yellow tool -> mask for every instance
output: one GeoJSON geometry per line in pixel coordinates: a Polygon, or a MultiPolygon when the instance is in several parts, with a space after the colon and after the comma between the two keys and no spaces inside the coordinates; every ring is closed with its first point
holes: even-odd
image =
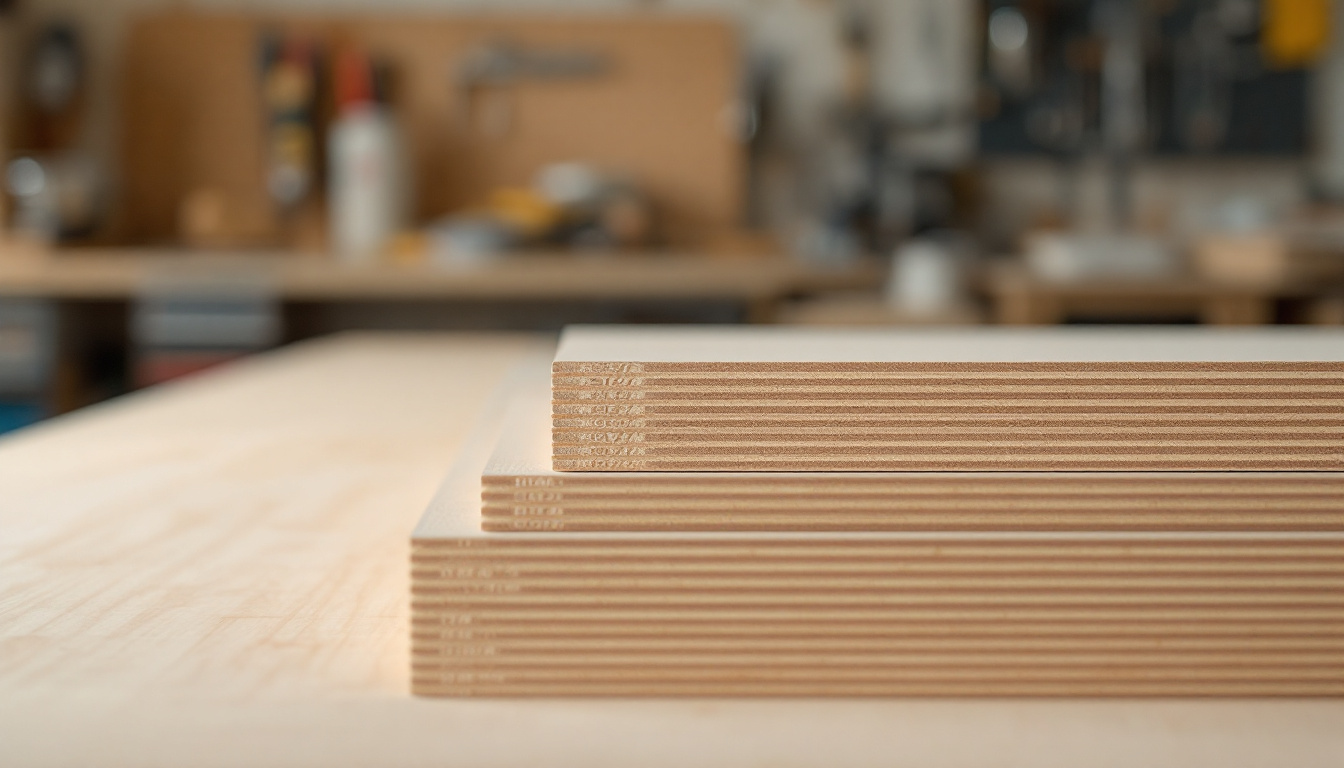
{"type": "Polygon", "coordinates": [[[1267,63],[1276,68],[1292,68],[1306,66],[1315,62],[1329,45],[1332,22],[1330,0],[1263,0],[1262,50],[1267,63]]]}

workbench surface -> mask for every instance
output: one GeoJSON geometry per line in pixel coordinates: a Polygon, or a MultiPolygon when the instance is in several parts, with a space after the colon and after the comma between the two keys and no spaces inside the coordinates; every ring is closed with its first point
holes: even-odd
{"type": "Polygon", "coordinates": [[[518,360],[545,352],[549,339],[502,335],[360,335],[318,341],[245,361],[223,370],[114,401],[0,439],[0,766],[293,765],[316,766],[745,766],[842,765],[1145,766],[1344,766],[1344,701],[837,700],[833,701],[424,700],[407,695],[408,535],[486,397],[518,360]]]}
{"type": "Polygon", "coordinates": [[[134,298],[150,280],[167,277],[248,277],[267,286],[279,299],[292,301],[519,300],[699,300],[767,301],[812,291],[877,286],[881,271],[871,264],[841,269],[816,269],[782,257],[718,258],[701,254],[622,254],[522,253],[471,266],[440,268],[428,264],[347,266],[324,257],[293,254],[217,253],[164,249],[78,249],[38,255],[6,254],[0,247],[0,296],[82,300],[134,298]]]}

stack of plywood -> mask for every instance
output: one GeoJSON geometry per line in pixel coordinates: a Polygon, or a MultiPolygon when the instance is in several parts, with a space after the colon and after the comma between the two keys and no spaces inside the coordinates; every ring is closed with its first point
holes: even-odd
{"type": "Polygon", "coordinates": [[[481,478],[481,519],[485,531],[1136,531],[1344,531],[1344,473],[1320,472],[710,472],[555,472],[551,467],[548,423],[551,404],[543,391],[517,398],[481,478]]]}
{"type": "Polygon", "coordinates": [[[1062,470],[1075,471],[1344,470],[1344,337],[1335,331],[1096,330],[790,331],[767,328],[578,328],[565,334],[554,363],[554,468],[572,471],[853,471],[1062,470]]]}
{"type": "MultiPolygon", "coordinates": [[[[548,463],[548,394],[544,377],[523,378],[488,413],[412,538],[412,688],[418,694],[439,695],[1344,695],[1344,475],[1322,472],[1116,473],[1021,472],[867,473],[556,472],[548,463]]],[[[1276,360],[1311,365],[1318,380],[1340,367],[1340,336],[1305,336],[1283,335],[1276,360]]],[[[616,360],[557,358],[553,371],[559,384],[574,363],[642,364],[667,357],[654,332],[645,356],[616,360]]],[[[1246,369],[1272,373],[1278,363],[1248,360],[1246,369]]],[[[1226,337],[1212,337],[1223,352],[1238,346],[1226,337]]],[[[1244,332],[1242,341],[1264,344],[1265,335],[1244,332]]]]}

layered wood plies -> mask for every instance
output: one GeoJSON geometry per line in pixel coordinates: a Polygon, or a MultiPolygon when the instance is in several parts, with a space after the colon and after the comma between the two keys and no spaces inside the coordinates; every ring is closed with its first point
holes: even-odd
{"type": "Polygon", "coordinates": [[[547,393],[543,385],[519,387],[482,477],[481,522],[488,531],[1027,531],[1155,530],[1260,531],[1344,531],[1344,472],[1169,472],[1127,473],[1079,472],[773,473],[751,472],[561,472],[551,469],[547,393]]]}
{"type": "Polygon", "coordinates": [[[417,693],[463,695],[629,694],[998,695],[1336,695],[1344,693],[1344,534],[469,534],[437,538],[422,530],[412,549],[412,683],[417,693]]]}
{"type": "MultiPolygon", "coordinates": [[[[1022,531],[1010,523],[1032,506],[984,508],[1009,524],[984,531],[763,531],[491,532],[482,528],[482,477],[522,479],[511,486],[542,494],[569,488],[530,465],[545,460],[544,397],[534,394],[505,418],[503,405],[493,406],[416,530],[411,543],[412,690],[424,695],[931,695],[1270,695],[1344,695],[1344,532],[1332,531],[1022,531]],[[539,420],[543,430],[532,429],[532,448],[492,449],[517,421],[539,420]]],[[[1028,484],[1024,490],[1073,504],[1117,503],[1131,481],[1156,483],[1149,504],[1161,514],[1182,514],[1181,505],[1165,498],[1167,475],[1126,478],[1070,478],[1068,488],[1028,484]]],[[[801,477],[780,492],[806,508],[813,496],[861,501],[901,499],[906,490],[879,477],[801,477]],[[828,489],[826,479],[855,485],[849,492],[828,489]]],[[[1031,477],[951,477],[915,477],[917,502],[948,496],[984,505],[1031,477]]],[[[1319,512],[1310,500],[1336,492],[1326,476],[1263,477],[1263,511],[1252,502],[1232,507],[1233,513],[1273,513],[1275,498],[1294,500],[1298,514],[1319,512]]],[[[622,496],[675,495],[670,482],[689,481],[682,498],[689,505],[706,486],[728,499],[736,494],[717,485],[733,478],[686,476],[595,495],[617,510],[622,496]]],[[[1228,487],[1218,478],[1191,479],[1192,494],[1229,501],[1243,486],[1228,487]]],[[[743,476],[750,493],[775,493],[767,478],[743,476]]],[[[811,509],[817,516],[848,511],[824,501],[811,509]]]]}
{"type": "Polygon", "coordinates": [[[998,471],[1344,470],[1344,333],[1314,329],[1190,330],[997,329],[942,331],[806,331],[765,328],[574,328],[564,334],[552,368],[553,467],[563,471],[998,471]]]}

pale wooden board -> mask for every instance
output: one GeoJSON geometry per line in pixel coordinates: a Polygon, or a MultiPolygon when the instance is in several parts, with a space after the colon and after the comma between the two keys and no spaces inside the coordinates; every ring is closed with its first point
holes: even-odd
{"type": "Polygon", "coordinates": [[[1102,364],[1125,363],[1170,363],[1178,370],[1200,363],[1332,363],[1328,370],[1340,370],[1344,363],[1344,330],[1292,328],[1220,329],[1170,327],[1143,329],[1090,328],[866,329],[806,329],[752,326],[570,326],[563,335],[555,357],[556,373],[648,374],[713,368],[740,372],[750,370],[748,364],[778,364],[784,370],[846,370],[845,365],[801,368],[789,364],[850,364],[848,370],[902,370],[902,364],[1031,364],[1102,364]],[[582,370],[585,363],[641,364],[644,368],[582,370]]]}
{"type": "Polygon", "coordinates": [[[484,528],[497,531],[704,530],[1094,530],[1103,529],[1344,530],[1344,473],[685,473],[557,472],[550,465],[549,401],[544,381],[528,381],[510,406],[499,439],[482,474],[482,516],[484,528]]]}
{"type": "Polygon", "coordinates": [[[1178,649],[1190,645],[1256,648],[1282,643],[1322,644],[1339,647],[1331,636],[1341,631],[1344,620],[1288,621],[1265,620],[1258,623],[1249,620],[1214,622],[1201,621],[1165,622],[1146,620],[1012,622],[988,617],[979,622],[927,622],[831,621],[822,633],[797,620],[793,624],[732,618],[704,621],[622,623],[617,617],[604,624],[593,619],[560,621],[553,614],[510,621],[484,622],[468,627],[446,624],[418,627],[412,636],[432,650],[438,642],[472,640],[534,648],[540,644],[634,647],[672,646],[689,637],[708,647],[758,642],[776,646],[831,646],[870,643],[886,647],[907,647],[923,643],[945,648],[985,641],[1003,643],[1009,636],[1018,647],[1036,643],[1079,646],[1090,642],[1098,645],[1151,644],[1178,649]]]}
{"type": "Polygon", "coordinates": [[[490,466],[501,436],[545,417],[535,373],[521,373],[513,386],[522,394],[500,393],[418,527],[412,545],[412,685],[417,693],[450,695],[627,693],[646,683],[652,691],[712,694],[726,690],[771,695],[807,688],[814,694],[850,695],[857,691],[941,695],[1063,691],[1110,695],[1127,685],[1205,695],[1224,695],[1232,684],[1303,695],[1344,692],[1344,678],[1335,680],[1344,649],[1336,623],[1344,618],[1344,537],[1338,534],[870,533],[496,533],[480,530],[482,477],[526,461],[501,456],[490,466]],[[917,611],[963,612],[977,630],[962,636],[956,626],[915,625],[926,634],[925,644],[871,643],[865,646],[827,635],[838,610],[882,633],[910,627],[917,611]],[[1306,645],[1277,645],[1250,626],[1240,649],[1196,633],[1203,627],[1242,623],[1255,611],[1268,611],[1312,636],[1306,645]],[[1111,639],[1110,645],[1065,634],[1044,647],[1027,614],[1052,626],[1111,627],[1139,611],[1160,647],[1111,639]],[[753,622],[754,630],[740,635],[701,635],[686,628],[712,626],[715,621],[753,622]],[[615,643],[610,638],[656,631],[665,627],[682,629],[669,644],[647,636],[615,643]],[[772,628],[808,638],[783,647],[763,634],[772,628]],[[585,639],[557,641],[556,625],[582,628],[585,639]],[[509,637],[488,634],[502,621],[513,630],[509,637]],[[1162,646],[1162,640],[1184,638],[1184,647],[1162,646]],[[926,635],[948,642],[931,650],[926,635]]]}
{"type": "MultiPolygon", "coordinates": [[[[286,351],[187,383],[158,389],[0,439],[0,761],[7,766],[364,766],[487,765],[680,768],[687,765],[876,766],[901,761],[919,765],[1054,768],[1129,765],[1168,768],[1293,766],[1335,768],[1344,749],[1344,702],[1325,700],[784,700],[450,700],[408,696],[407,536],[490,390],[529,345],[500,336],[354,337],[286,351]]],[[[1291,631],[1281,612],[1264,610],[1255,622],[1291,631]]],[[[1227,691],[1250,695],[1277,692],[1243,685],[1227,691]]]]}
{"type": "MultiPolygon", "coordinates": [[[[941,681],[933,684],[905,683],[901,684],[853,682],[840,686],[830,683],[791,682],[769,685],[758,682],[737,683],[719,678],[709,681],[593,681],[586,673],[564,681],[550,681],[517,685],[498,683],[484,675],[469,682],[451,683],[429,680],[420,683],[422,693],[427,696],[536,698],[551,697],[746,697],[759,699],[773,696],[792,697],[829,697],[839,695],[852,698],[869,697],[890,699],[896,697],[942,698],[1029,697],[1212,697],[1339,696],[1340,686],[1334,683],[1318,683],[1311,680],[1273,683],[1199,681],[1192,683],[1178,681],[1150,683],[1130,682],[1099,684],[1094,681],[1079,683],[1060,682],[1040,683],[979,681],[959,685],[941,681]]],[[[995,764],[1004,764],[995,757],[995,764]]]]}
{"type": "Polygon", "coordinates": [[[1110,529],[1338,530],[1344,523],[1344,474],[1327,472],[1185,473],[1044,472],[1010,473],[962,472],[915,473],[875,472],[766,473],[750,472],[559,472],[551,469],[547,395],[543,386],[528,386],[511,405],[501,436],[482,475],[482,524],[489,530],[960,530],[1087,530],[1110,529]]]}
{"type": "Polygon", "coordinates": [[[903,513],[885,508],[867,515],[837,511],[832,514],[762,512],[758,514],[726,514],[720,510],[737,508],[725,501],[719,509],[696,515],[664,508],[640,509],[624,515],[605,512],[585,512],[548,506],[529,507],[503,506],[483,509],[483,529],[495,532],[537,531],[591,531],[642,530],[674,532],[680,530],[713,531],[739,530],[762,531],[804,531],[1039,530],[1282,530],[1288,526],[1300,530],[1342,530],[1338,515],[1331,512],[1246,514],[1221,510],[1203,514],[1165,512],[1140,516],[1127,511],[1112,515],[1092,510],[1078,512],[991,514],[903,513]]]}
{"type": "MultiPolygon", "coordinates": [[[[1187,626],[1170,638],[1161,636],[1174,628],[1155,624],[1138,630],[1125,624],[1101,625],[1022,625],[1030,631],[1008,635],[1002,626],[948,626],[940,631],[923,627],[844,624],[826,627],[826,632],[809,633],[800,628],[769,635],[769,625],[732,624],[727,622],[680,628],[640,626],[617,632],[617,624],[592,626],[548,627],[544,633],[528,633],[524,627],[496,629],[488,639],[496,646],[542,654],[599,651],[629,652],[680,651],[687,640],[693,640],[699,652],[729,652],[746,648],[788,652],[817,649],[844,649],[871,653],[913,650],[932,654],[991,649],[1054,652],[1111,650],[1179,651],[1216,648],[1230,652],[1293,648],[1327,652],[1341,652],[1339,642],[1319,630],[1330,625],[1289,624],[1257,627],[1253,630],[1246,624],[1209,628],[1187,626]]],[[[415,636],[438,641],[455,641],[463,631],[440,628],[415,632],[415,636]]]]}
{"type": "Polygon", "coordinates": [[[881,276],[871,267],[827,271],[811,268],[786,258],[716,259],[701,251],[674,251],[657,254],[621,252],[598,255],[545,251],[512,253],[507,259],[468,268],[446,269],[430,265],[375,264],[352,267],[318,255],[289,252],[243,252],[203,253],[179,248],[93,248],[61,249],[38,257],[12,252],[0,241],[0,295],[72,299],[125,299],[137,296],[147,279],[168,271],[197,269],[204,277],[241,272],[267,282],[278,297],[290,300],[332,301],[454,299],[477,300],[679,300],[770,301],[794,293],[875,283],[881,276]]]}
{"type": "Polygon", "coordinates": [[[671,455],[650,449],[649,453],[593,453],[557,456],[553,463],[555,470],[575,472],[599,471],[662,472],[699,471],[741,472],[862,471],[1184,471],[1344,471],[1344,460],[1338,452],[1319,453],[1295,452],[1286,449],[1265,454],[1233,457],[1201,453],[1158,455],[1148,453],[1083,456],[1063,452],[1032,456],[1009,456],[1001,452],[973,453],[952,453],[934,456],[911,454],[881,457],[818,455],[800,452],[794,454],[769,456],[741,455],[710,459],[698,458],[711,450],[694,448],[671,455]]]}
{"type": "Polygon", "coordinates": [[[746,328],[617,328],[577,326],[564,333],[552,369],[554,469],[565,471],[1245,471],[1344,471],[1344,433],[1335,419],[1344,409],[1344,334],[1332,330],[1080,329],[799,330],[746,328]]]}

